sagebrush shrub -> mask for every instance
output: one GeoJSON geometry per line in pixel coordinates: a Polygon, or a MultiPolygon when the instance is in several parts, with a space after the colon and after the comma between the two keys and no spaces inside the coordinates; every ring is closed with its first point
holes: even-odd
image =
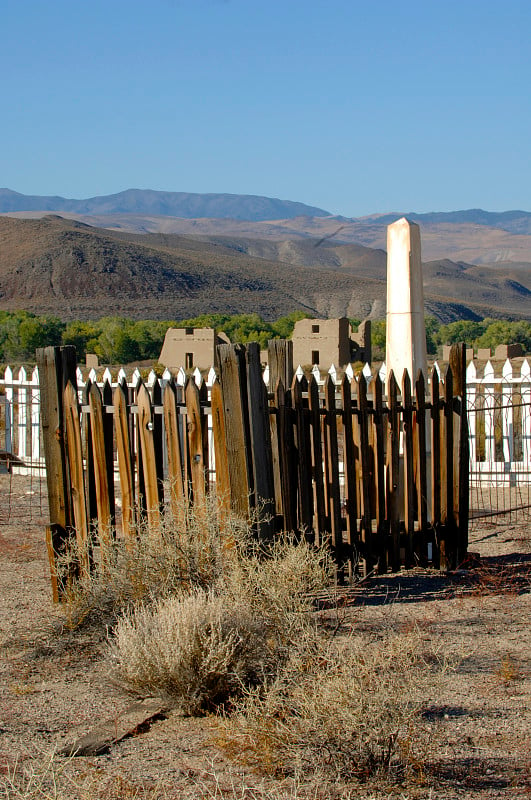
{"type": "Polygon", "coordinates": [[[268,637],[267,627],[260,618],[241,605],[228,603],[225,597],[199,589],[186,594],[161,600],[151,607],[136,609],[124,615],[116,625],[111,643],[111,652],[117,676],[128,689],[164,695],[176,701],[185,712],[193,714],[219,706],[241,691],[242,687],[260,683],[275,669],[276,649],[268,637]]]}

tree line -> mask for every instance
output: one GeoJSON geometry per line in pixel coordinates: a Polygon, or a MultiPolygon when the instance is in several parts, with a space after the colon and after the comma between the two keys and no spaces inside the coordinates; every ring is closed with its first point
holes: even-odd
{"type": "MultiPolygon", "coordinates": [[[[41,316],[25,311],[0,311],[0,360],[3,364],[34,360],[36,348],[51,345],[71,344],[76,346],[79,359],[84,358],[87,352],[96,354],[103,364],[123,364],[145,360],[157,361],[168,327],[213,327],[217,332],[224,331],[232,342],[246,343],[257,340],[262,348],[266,348],[268,340],[276,338],[290,338],[296,321],[312,316],[299,310],[271,322],[263,320],[258,314],[206,314],[186,320],[136,320],[120,317],[106,317],[96,320],[77,320],[65,322],[54,316],[41,316]]],[[[521,343],[526,352],[531,352],[531,322],[523,320],[514,321],[486,319],[478,321],[458,321],[442,325],[432,317],[427,317],[426,324],[428,353],[435,355],[442,345],[465,341],[468,346],[494,348],[500,344],[521,343]]],[[[385,356],[385,319],[372,322],[373,360],[382,360],[385,356]]],[[[360,320],[350,319],[355,329],[360,320]]]]}

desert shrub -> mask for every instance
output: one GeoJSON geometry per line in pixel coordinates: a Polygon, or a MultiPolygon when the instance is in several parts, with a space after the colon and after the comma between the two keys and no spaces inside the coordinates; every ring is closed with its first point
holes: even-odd
{"type": "Polygon", "coordinates": [[[195,714],[218,706],[240,692],[243,686],[261,683],[273,671],[276,660],[274,640],[268,637],[268,625],[246,607],[227,602],[227,598],[202,590],[195,590],[189,594],[160,600],[153,607],[136,609],[122,617],[115,628],[111,646],[111,652],[116,677],[130,690],[164,695],[176,701],[185,713],[195,714]]]}
{"type": "Polygon", "coordinates": [[[136,606],[150,604],[158,599],[195,588],[207,589],[215,585],[234,559],[234,542],[246,540],[251,534],[248,523],[236,517],[225,517],[223,525],[219,524],[214,500],[199,512],[183,500],[174,514],[163,514],[156,530],[149,530],[146,521],[140,521],[134,534],[126,539],[112,536],[102,542],[94,531],[83,549],[74,539],[66,551],[58,560],[58,569],[63,592],[62,608],[67,625],[71,630],[87,625],[98,626],[103,630],[114,623],[120,614],[136,606]],[[93,561],[90,573],[71,579],[77,564],[93,561]]]}
{"type": "Polygon", "coordinates": [[[89,625],[105,628],[113,625],[120,615],[135,606],[151,604],[158,599],[197,589],[212,590],[236,604],[244,603],[264,616],[285,622],[291,614],[310,610],[310,595],[326,585],[332,574],[330,558],[325,548],[318,549],[287,534],[270,543],[260,542],[255,537],[253,522],[234,515],[219,516],[216,502],[213,498],[198,509],[183,500],[174,511],[163,514],[156,530],[150,530],[144,522],[139,524],[135,535],[127,539],[111,537],[102,542],[93,534],[82,553],[75,539],[59,561],[58,567],[63,590],[62,610],[70,630],[89,625]],[[92,561],[91,572],[71,580],[77,564],[92,561]]]}
{"type": "Polygon", "coordinates": [[[237,761],[267,774],[305,776],[318,774],[330,780],[361,779],[419,762],[415,753],[425,743],[418,717],[435,672],[440,676],[445,667],[434,653],[427,653],[419,635],[414,632],[402,635],[389,633],[374,642],[362,636],[353,636],[339,643],[308,629],[272,681],[264,687],[251,687],[236,705],[236,712],[219,720],[218,745],[237,761]]]}
{"type": "Polygon", "coordinates": [[[275,675],[296,641],[313,627],[312,594],[327,584],[330,574],[328,561],[323,552],[302,541],[286,536],[267,544],[256,541],[249,526],[240,522],[224,527],[225,540],[218,538],[218,548],[208,570],[209,582],[204,581],[204,573],[198,570],[190,571],[186,582],[181,582],[177,590],[156,602],[126,612],[117,622],[110,645],[114,674],[123,686],[134,692],[154,692],[169,697],[187,713],[198,713],[232,701],[245,687],[260,685],[275,675]],[[199,574],[203,585],[196,580],[199,574]]]}

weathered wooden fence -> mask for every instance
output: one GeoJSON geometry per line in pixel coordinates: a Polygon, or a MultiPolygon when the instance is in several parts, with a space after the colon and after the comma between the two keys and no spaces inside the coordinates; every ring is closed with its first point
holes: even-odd
{"type": "Polygon", "coordinates": [[[363,572],[432,562],[443,568],[454,567],[466,553],[468,516],[468,436],[464,398],[464,348],[456,348],[453,362],[441,378],[437,370],[432,371],[429,398],[426,394],[426,377],[419,373],[414,388],[406,372],[399,385],[391,373],[387,378],[387,402],[379,374],[369,385],[365,374],[351,380],[346,374],[338,388],[329,374],[320,393],[315,376],[295,375],[288,386],[282,379],[291,377],[289,368],[270,364],[277,377],[274,391],[268,394],[262,375],[258,345],[222,345],[219,349],[219,372],[210,389],[190,378],[183,387],[173,380],[154,383],[151,394],[140,378],[134,390],[123,381],[113,388],[107,381],[102,388],[88,380],[80,403],[76,385],[75,348],[46,348],[39,352],[41,407],[51,519],[47,540],[53,567],[56,554],[74,530],[83,539],[93,526],[100,536],[131,534],[140,515],[145,514],[149,528],[156,530],[162,507],[176,503],[183,494],[200,504],[208,492],[215,492],[221,509],[229,507],[246,516],[256,507],[263,511],[256,535],[268,538],[283,528],[313,540],[329,542],[339,566],[357,564],[363,572]],[[121,503],[115,501],[114,461],[118,462],[121,503]]]}
{"type": "MultiPolygon", "coordinates": [[[[467,402],[470,448],[470,481],[472,487],[531,487],[531,368],[527,359],[513,363],[508,359],[499,371],[489,362],[479,367],[472,360],[467,367],[467,402]]],[[[8,366],[0,378],[0,450],[9,463],[14,473],[45,477],[45,462],[40,423],[40,383],[38,366],[28,372],[24,367],[15,371],[8,366]]],[[[133,396],[141,374],[137,369],[128,378],[123,368],[114,379],[107,368],[98,379],[95,371],[91,370],[86,380],[78,367],[76,371],[76,384],[81,401],[87,381],[98,385],[101,390],[106,382],[114,389],[125,382],[133,396]]],[[[328,371],[323,373],[315,366],[311,372],[322,394],[325,379],[331,375],[338,392],[341,382],[333,364],[328,371]]],[[[157,378],[152,370],[144,382],[151,395],[157,378]]],[[[183,387],[188,377],[182,368],[174,378],[177,386],[183,387]]],[[[368,364],[363,369],[371,393],[374,376],[368,364]]],[[[211,369],[205,380],[208,391],[216,377],[215,370],[211,369]]],[[[269,367],[262,375],[267,387],[271,385],[269,367]]],[[[161,379],[162,387],[172,378],[167,370],[161,379]]],[[[345,371],[351,382],[355,374],[349,365],[345,371]]],[[[202,379],[198,369],[193,376],[198,386],[202,379]]],[[[385,364],[379,370],[380,377],[385,384],[385,364]]],[[[295,372],[300,380],[304,373],[300,365],[295,372]]],[[[435,365],[441,378],[440,367],[435,365]]]]}

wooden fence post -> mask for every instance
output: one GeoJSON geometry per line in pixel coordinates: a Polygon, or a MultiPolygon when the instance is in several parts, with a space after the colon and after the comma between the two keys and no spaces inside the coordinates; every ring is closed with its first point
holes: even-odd
{"type": "Polygon", "coordinates": [[[66,450],[64,436],[63,391],[69,379],[76,384],[76,364],[75,347],[68,346],[64,348],[54,347],[38,348],[36,354],[39,372],[43,442],[45,458],[50,522],[46,533],[51,575],[53,601],[58,602],[60,598],[60,587],[58,583],[56,559],[57,554],[62,551],[70,535],[69,530],[73,523],[73,519],[66,465],[66,450]]]}

